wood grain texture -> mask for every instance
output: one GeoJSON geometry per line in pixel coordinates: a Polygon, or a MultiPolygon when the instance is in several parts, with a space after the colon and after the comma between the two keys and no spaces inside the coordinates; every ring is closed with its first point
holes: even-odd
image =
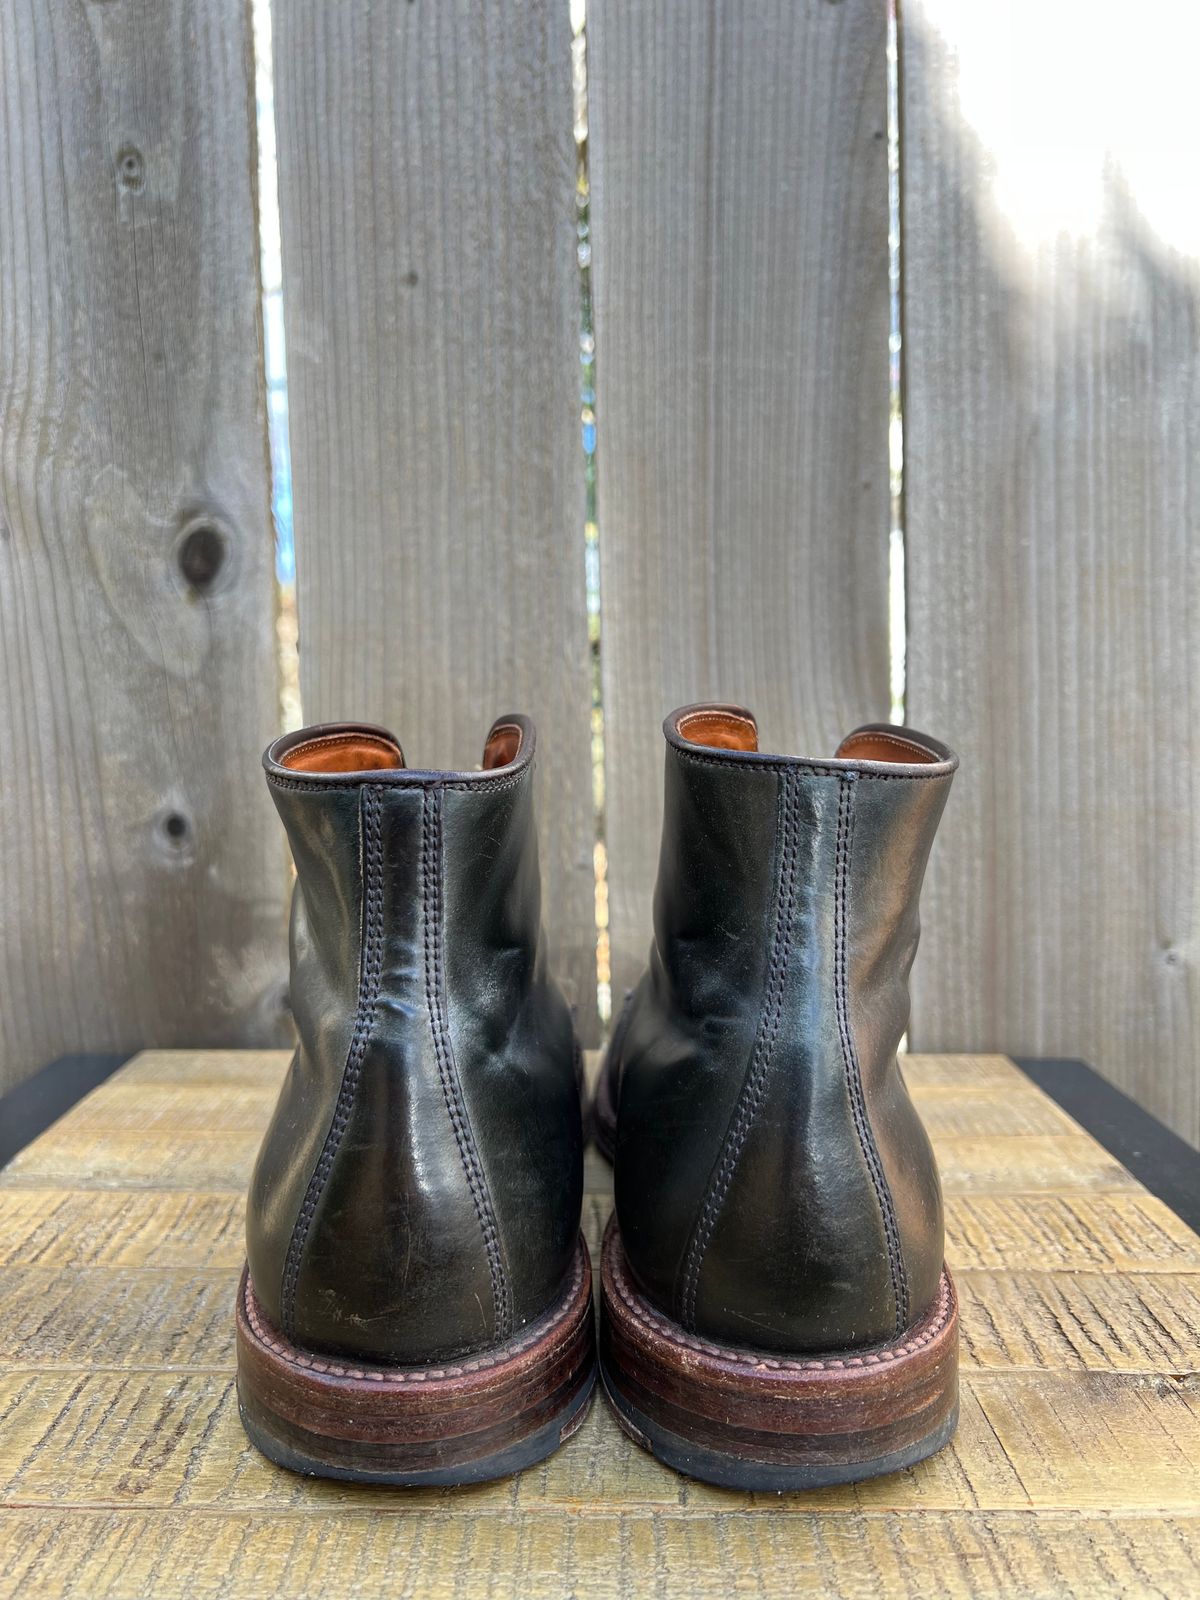
{"type": "Polygon", "coordinates": [[[0,1267],[117,1268],[151,1267],[159,1271],[223,1269],[234,1279],[245,1257],[243,1195],[186,1191],[171,1193],[137,1189],[44,1189],[32,1188],[0,1188],[0,1267]]]}
{"type": "Polygon", "coordinates": [[[1135,34],[1097,24],[1094,8],[1078,2],[1046,12],[1021,0],[995,26],[942,0],[912,0],[902,16],[905,479],[908,593],[908,718],[951,742],[964,758],[926,887],[911,1033],[922,1049],[1004,1046],[1021,1054],[1082,1056],[1188,1139],[1200,1143],[1200,823],[1197,712],[1200,707],[1200,258],[1187,113],[1196,19],[1171,5],[1153,4],[1135,34]]]}
{"type": "Polygon", "coordinates": [[[727,1600],[730,1593],[797,1594],[828,1600],[884,1595],[901,1600],[935,1600],[968,1595],[975,1600],[1012,1600],[1012,1596],[1115,1595],[1137,1600],[1183,1595],[1194,1585],[1200,1554],[1200,1518],[1066,1513],[894,1513],[773,1518],[719,1506],[671,1521],[669,1543],[659,1513],[593,1511],[559,1518],[518,1511],[502,1518],[435,1515],[394,1495],[391,1507],[348,1507],[336,1516],[240,1513],[200,1516],[184,1511],[30,1509],[0,1512],[0,1596],[37,1593],[49,1600],[85,1594],[92,1600],[124,1600],[131,1594],[187,1595],[195,1600],[260,1600],[263,1593],[285,1593],[295,1600],[354,1600],[380,1591],[431,1600],[559,1600],[572,1593],[594,1600],[678,1600],[727,1600]]]}
{"type": "Polygon", "coordinates": [[[764,748],[825,756],[856,722],[887,715],[888,359],[885,10],[871,0],[798,5],[782,0],[700,7],[677,0],[593,0],[588,9],[589,129],[597,351],[599,499],[610,913],[616,1001],[644,963],[661,822],[662,718],[674,706],[704,698],[742,700],[760,716],[764,748]]]}
{"type": "Polygon", "coordinates": [[[411,766],[474,767],[493,716],[522,709],[538,722],[543,906],[555,963],[590,1039],[596,1030],[593,842],[578,365],[579,291],[574,248],[575,157],[570,94],[570,32],[566,8],[535,3],[337,4],[300,0],[277,9],[274,26],[285,310],[294,480],[302,696],[305,719],[366,718],[394,727],[411,766]]]}
{"type": "MultiPolygon", "coordinates": [[[[286,1065],[282,1052],[167,1052],[139,1056],[47,1132],[0,1184],[0,1593],[226,1599],[281,1589],[326,1600],[352,1594],[567,1596],[790,1594],[942,1596],[1187,1595],[1200,1583],[1200,1239],[1112,1162],[1005,1060],[913,1058],[905,1068],[918,1102],[952,1131],[934,1134],[942,1160],[958,1148],[963,1187],[947,1194],[948,1250],[962,1300],[962,1420],[952,1446],[918,1468],[869,1483],[799,1495],[740,1495],[693,1483],[662,1468],[621,1434],[602,1401],[567,1447],[519,1478],[466,1491],[405,1491],[308,1480],[274,1469],[246,1443],[233,1386],[232,1298],[241,1262],[241,1194],[231,1187],[233,1142],[250,1136],[286,1065]],[[244,1132],[199,1131],[204,1117],[232,1116],[238,1093],[245,1094],[244,1132]],[[132,1177],[119,1189],[114,1140],[124,1140],[132,1177]],[[58,1183],[33,1187],[29,1173],[53,1169],[58,1183]],[[1010,1132],[1014,1105],[1025,1132],[1010,1132]]],[[[589,1159],[584,1224],[594,1247],[611,1205],[610,1169],[589,1159]]]]}
{"type": "Polygon", "coordinates": [[[1190,1270],[1200,1267],[1200,1239],[1173,1211],[1141,1189],[1123,1194],[1078,1192],[1038,1194],[956,1195],[946,1197],[946,1256],[957,1266],[1020,1270],[1140,1272],[1190,1270]]]}
{"type": "Polygon", "coordinates": [[[6,196],[0,228],[0,664],[0,876],[5,886],[0,928],[0,1091],[61,1053],[160,1043],[266,1042],[281,1035],[285,864],[258,759],[276,724],[273,563],[261,350],[249,25],[247,8],[212,0],[50,6],[15,0],[0,14],[0,146],[6,196]]]}

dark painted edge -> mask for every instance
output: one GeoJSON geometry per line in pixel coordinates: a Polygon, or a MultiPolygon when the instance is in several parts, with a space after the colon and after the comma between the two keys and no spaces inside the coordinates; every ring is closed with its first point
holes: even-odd
{"type": "Polygon", "coordinates": [[[1194,1231],[1200,1234],[1200,1153],[1082,1060],[1010,1057],[1020,1069],[1144,1185],[1194,1231]]]}
{"type": "Polygon", "coordinates": [[[0,1169],[84,1097],[108,1078],[130,1058],[130,1053],[118,1054],[83,1054],[63,1056],[48,1064],[0,1098],[0,1169]]]}

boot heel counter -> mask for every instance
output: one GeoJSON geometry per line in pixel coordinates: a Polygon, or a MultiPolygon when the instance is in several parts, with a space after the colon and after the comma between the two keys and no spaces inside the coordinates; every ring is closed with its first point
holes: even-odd
{"type": "Polygon", "coordinates": [[[891,1222],[891,1246],[904,1296],[898,1317],[899,1330],[912,1325],[938,1297],[944,1260],[944,1224],[940,1178],[932,1145],[895,1053],[910,1023],[910,974],[919,944],[921,887],[937,828],[952,785],[954,762],[951,758],[926,775],[890,781],[885,775],[866,776],[856,785],[848,851],[846,907],[846,1030],[860,1067],[865,1124],[877,1153],[879,1174],[888,1199],[891,1222]]]}
{"type": "Polygon", "coordinates": [[[867,1159],[844,1074],[839,1043],[795,1036],[781,1043],[751,1126],[730,1153],[734,1160],[729,1180],[717,1193],[720,1201],[686,1309],[692,1330],[713,1340],[802,1353],[883,1343],[894,1336],[901,1321],[894,1272],[901,1244],[889,1234],[877,1179],[867,1159]]]}
{"type": "Polygon", "coordinates": [[[616,1208],[628,1267],[641,1292],[667,1316],[701,1339],[793,1353],[886,1342],[895,1333],[897,1318],[887,1240],[872,1178],[862,1154],[837,1059],[815,1061],[810,1040],[788,1040],[776,1052],[775,1065],[744,1128],[721,1107],[709,1119],[698,1105],[688,1117],[681,1111],[690,1072],[679,1073],[676,1095],[656,1094],[636,1066],[622,1085],[615,1170],[616,1208]],[[815,1125],[822,1129],[819,1141],[809,1141],[804,1130],[815,1125]],[[714,1136],[716,1123],[729,1130],[714,1136]]]}
{"type": "Polygon", "coordinates": [[[891,1065],[871,1108],[877,1132],[880,1156],[893,1199],[907,1291],[907,1325],[914,1322],[924,1314],[939,1295],[944,1262],[944,1208],[938,1164],[929,1134],[909,1093],[899,1066],[891,1065]]]}
{"type": "Polygon", "coordinates": [[[260,1303],[289,1339],[313,1350],[371,1360],[421,1363],[479,1348],[504,1335],[505,1309],[496,1310],[487,1231],[481,1226],[449,1084],[443,993],[440,986],[440,849],[434,817],[438,795],[428,787],[372,785],[318,795],[299,782],[275,794],[292,842],[299,877],[293,921],[293,1006],[301,1041],[256,1168],[248,1222],[250,1270],[260,1303]],[[315,893],[321,916],[308,916],[305,896],[315,893]]]}
{"type": "Polygon", "coordinates": [[[696,1224],[683,1274],[683,1324],[714,1338],[800,1351],[879,1342],[893,1336],[906,1313],[903,1263],[891,1196],[871,1131],[848,1014],[847,895],[856,775],[787,771],[779,776],[772,893],[771,942],[754,1041],[737,1103],[696,1224]]]}
{"type": "Polygon", "coordinates": [[[359,996],[361,1068],[356,1075],[353,1040],[342,1084],[353,1091],[344,1121],[336,1113],[329,1133],[340,1142],[310,1223],[303,1258],[307,1290],[296,1333],[362,1356],[417,1363],[450,1357],[506,1340],[512,1328],[511,1294],[503,1247],[467,1106],[450,1028],[445,943],[443,786],[377,790],[371,803],[379,813],[379,849],[374,851],[364,811],[364,931],[359,996]],[[371,905],[378,906],[378,938],[372,931],[371,905]],[[372,877],[378,874],[379,895],[372,897],[372,877]],[[373,994],[378,943],[378,994],[373,994]]]}
{"type": "Polygon", "coordinates": [[[257,1154],[248,1190],[245,1227],[247,1264],[262,1309],[277,1328],[283,1325],[282,1288],[286,1258],[308,1177],[317,1160],[321,1131],[305,1108],[305,1094],[300,1082],[306,1075],[299,1048],[289,1064],[272,1117],[257,1154]]]}
{"type": "Polygon", "coordinates": [[[438,1068],[425,1030],[393,1015],[386,1039],[373,1040],[365,1056],[361,1087],[306,1227],[302,1211],[294,1238],[305,1228],[295,1276],[289,1337],[304,1347],[376,1362],[419,1365],[487,1347],[507,1336],[495,1305],[488,1250],[442,1098],[438,1068]]]}
{"type": "Polygon", "coordinates": [[[334,1110],[356,1018],[364,908],[359,795],[352,789],[327,790],[293,779],[270,779],[268,787],[286,830],[297,874],[289,922],[290,972],[289,1001],[299,1038],[257,1156],[249,1190],[246,1220],[247,1260],[259,1303],[277,1327],[284,1322],[283,1283],[291,1240],[334,1110]],[[310,914],[310,899],[320,914],[310,914]]]}

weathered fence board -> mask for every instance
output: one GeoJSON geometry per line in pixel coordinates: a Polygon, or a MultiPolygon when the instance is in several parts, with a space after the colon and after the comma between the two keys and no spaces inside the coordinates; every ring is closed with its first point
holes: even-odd
{"type": "Polygon", "coordinates": [[[0,1089],[66,1050],[131,1046],[143,1041],[254,1042],[277,1036],[283,954],[284,856],[257,762],[276,721],[270,511],[260,344],[258,247],[252,187],[255,149],[246,8],[219,0],[124,0],[118,5],[50,6],[15,0],[0,9],[0,151],[5,195],[0,214],[0,874],[0,1089]]]}
{"type": "Polygon", "coordinates": [[[567,5],[520,4],[337,5],[295,0],[274,16],[281,203],[300,620],[301,681],[305,718],[364,717],[394,726],[412,765],[475,765],[493,715],[525,709],[539,722],[543,905],[557,968],[569,986],[586,1032],[595,1027],[591,780],[578,365],[579,291],[574,249],[574,170],[567,5]]]}
{"type": "Polygon", "coordinates": [[[808,6],[777,0],[722,6],[591,0],[588,11],[591,164],[595,253],[603,658],[611,921],[616,991],[637,974],[648,942],[661,804],[661,718],[674,705],[708,696],[742,700],[759,714],[765,746],[825,755],[855,722],[887,714],[888,358],[885,12],[874,0],[808,6]]]}
{"type": "Polygon", "coordinates": [[[1134,30],[1107,28],[1087,5],[974,12],[933,0],[911,0],[902,17],[908,716],[956,745],[964,760],[927,885],[912,1034],[919,1049],[990,1048],[1085,1057],[1184,1135],[1200,1141],[1200,990],[1196,949],[1200,925],[1200,254],[1189,111],[1197,25],[1172,6],[1134,30]]]}

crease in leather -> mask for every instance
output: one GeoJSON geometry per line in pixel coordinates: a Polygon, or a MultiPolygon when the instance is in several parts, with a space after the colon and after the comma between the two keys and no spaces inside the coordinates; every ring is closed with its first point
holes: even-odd
{"type": "Polygon", "coordinates": [[[434,788],[423,793],[421,858],[422,910],[424,937],[425,989],[430,1032],[444,1099],[477,1217],[488,1262],[492,1296],[493,1335],[498,1342],[510,1337],[513,1323],[512,1292],[491,1197],[464,1100],[448,1024],[444,956],[442,793],[434,788]]]}
{"type": "Polygon", "coordinates": [[[694,1330],[697,1286],[704,1259],[744,1147],[760,1105],[779,1030],[791,947],[791,923],[794,907],[797,854],[796,786],[793,775],[784,773],[779,780],[773,869],[774,909],[770,959],[754,1041],[731,1122],[722,1145],[718,1162],[709,1181],[685,1259],[680,1299],[682,1326],[694,1330]]]}
{"type": "Polygon", "coordinates": [[[455,936],[445,944],[449,1032],[460,1068],[462,1094],[496,1212],[496,1221],[513,1293],[514,1331],[539,1315],[561,1292],[573,1270],[582,1199],[583,1139],[577,1043],[571,1009],[550,971],[547,944],[541,929],[541,895],[532,771],[519,784],[504,789],[447,791],[444,802],[444,915],[455,936]]]}
{"type": "Polygon", "coordinates": [[[727,762],[694,766],[670,743],[665,751],[663,824],[654,901],[654,934],[647,968],[626,1007],[626,1018],[610,1070],[617,1074],[615,1200],[628,1266],[641,1292],[675,1321],[687,1248],[728,1128],[753,1044],[753,1023],[766,981],[769,941],[761,910],[771,899],[772,843],[779,800],[779,772],[762,764],[750,769],[727,762]]]}

